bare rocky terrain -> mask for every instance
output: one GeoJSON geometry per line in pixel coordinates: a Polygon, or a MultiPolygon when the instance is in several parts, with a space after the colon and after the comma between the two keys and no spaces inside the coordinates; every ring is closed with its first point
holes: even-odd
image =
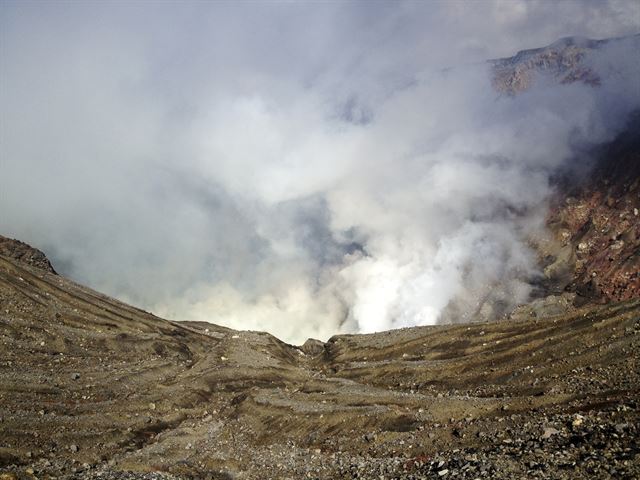
{"type": "Polygon", "coordinates": [[[414,328],[367,335],[340,335],[325,343],[310,341],[301,347],[286,345],[267,333],[234,331],[208,324],[169,322],[109,298],[48,271],[5,256],[0,257],[0,433],[0,478],[168,478],[319,479],[362,478],[380,479],[461,478],[636,478],[640,473],[638,434],[640,379],[640,299],[576,308],[569,314],[497,322],[414,328]]]}
{"type": "MultiPolygon", "coordinates": [[[[590,176],[557,178],[558,194],[550,206],[547,237],[530,241],[538,253],[542,272],[537,298],[500,319],[472,323],[411,328],[365,335],[337,335],[325,343],[313,339],[301,346],[289,345],[266,333],[238,331],[206,323],[168,321],[101,294],[57,274],[43,253],[20,242],[0,236],[0,480],[29,479],[436,479],[640,479],[640,281],[638,277],[640,248],[640,149],[635,119],[629,129],[595,155],[590,176]]],[[[598,45],[566,41],[496,63],[496,88],[511,94],[528,87],[532,69],[551,70],[562,82],[581,81],[598,85],[580,63],[584,50],[598,45]]]]}
{"type": "Polygon", "coordinates": [[[493,86],[496,91],[509,95],[515,95],[529,89],[536,82],[545,77],[555,83],[566,84],[578,82],[595,87],[601,85],[601,79],[599,74],[587,60],[589,54],[608,44],[624,41],[640,42],[640,33],[631,37],[627,37],[596,40],[580,37],[569,37],[563,38],[546,47],[520,51],[513,57],[503,58],[489,61],[493,71],[493,86]]]}

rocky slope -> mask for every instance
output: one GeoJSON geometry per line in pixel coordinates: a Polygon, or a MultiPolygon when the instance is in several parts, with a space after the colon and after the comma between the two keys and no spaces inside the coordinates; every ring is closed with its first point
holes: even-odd
{"type": "MultiPolygon", "coordinates": [[[[590,152],[585,152],[572,163],[573,167],[559,173],[553,180],[556,194],[551,203],[547,221],[549,236],[530,239],[544,274],[536,292],[537,299],[511,313],[512,318],[529,318],[538,314],[569,312],[576,307],[589,303],[602,303],[638,298],[640,294],[640,137],[640,112],[636,112],[628,120],[626,127],[614,140],[590,152]]],[[[640,49],[640,34],[628,37],[600,40],[572,37],[562,39],[546,47],[518,52],[515,56],[491,61],[494,88],[499,92],[511,95],[517,95],[527,90],[537,81],[565,84],[579,82],[598,88],[601,82],[600,74],[594,69],[593,56],[604,46],[626,45],[627,52],[640,49]]]]}
{"type": "Polygon", "coordinates": [[[597,86],[601,84],[600,74],[595,70],[588,60],[590,54],[604,46],[614,44],[618,42],[632,42],[640,46],[640,34],[630,37],[596,40],[579,37],[569,37],[561,39],[546,47],[521,51],[512,57],[489,61],[493,72],[493,86],[497,91],[510,95],[518,94],[528,89],[537,81],[545,77],[553,83],[567,84],[578,82],[593,86],[597,86]]]}
{"type": "MultiPolygon", "coordinates": [[[[602,148],[598,155],[598,161],[592,174],[559,198],[552,207],[548,222],[560,247],[559,257],[567,259],[563,269],[568,273],[565,289],[576,292],[583,301],[614,301],[640,297],[640,134],[640,114],[631,123],[628,129],[613,142],[602,148]]],[[[549,266],[553,271],[558,264],[549,266]]]]}
{"type": "Polygon", "coordinates": [[[532,239],[532,245],[537,250],[544,275],[538,293],[542,298],[517,310],[516,316],[535,307],[550,307],[555,314],[589,303],[604,303],[631,299],[640,297],[640,137],[637,133],[640,129],[640,115],[636,115],[625,130],[613,141],[603,146],[594,154],[595,160],[588,175],[578,176],[573,173],[559,176],[556,180],[557,193],[551,204],[547,220],[550,236],[543,239],[532,239]]]}
{"type": "Polygon", "coordinates": [[[329,479],[352,478],[395,479],[450,478],[636,478],[640,473],[640,452],[638,443],[640,383],[640,300],[577,308],[573,313],[532,320],[415,328],[368,335],[338,335],[325,344],[311,341],[303,347],[290,346],[265,333],[235,331],[206,324],[169,322],[124,304],[10,256],[0,256],[0,478],[146,478],[329,479]]]}

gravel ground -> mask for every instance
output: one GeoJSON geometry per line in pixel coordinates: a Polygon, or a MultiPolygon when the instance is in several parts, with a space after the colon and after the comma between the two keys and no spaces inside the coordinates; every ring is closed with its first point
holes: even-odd
{"type": "Polygon", "coordinates": [[[87,289],[51,272],[0,255],[0,480],[21,479],[325,479],[538,478],[543,479],[640,478],[640,454],[638,447],[640,300],[577,308],[558,315],[488,323],[413,328],[368,335],[345,335],[295,348],[265,333],[235,331],[209,324],[169,322],[87,289]]]}

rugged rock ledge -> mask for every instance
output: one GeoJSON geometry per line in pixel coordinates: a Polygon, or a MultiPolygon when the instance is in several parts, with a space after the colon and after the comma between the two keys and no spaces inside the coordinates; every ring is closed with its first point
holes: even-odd
{"type": "Polygon", "coordinates": [[[541,247],[542,256],[546,256],[547,265],[545,272],[550,290],[575,292],[577,303],[619,301],[640,297],[640,134],[640,112],[630,122],[626,130],[615,139],[595,152],[595,163],[590,174],[580,181],[561,179],[557,197],[552,204],[547,223],[554,237],[553,243],[541,247]]]}
{"type": "Polygon", "coordinates": [[[21,263],[35,267],[51,273],[56,274],[55,270],[48,259],[43,252],[23,242],[0,235],[0,255],[9,258],[17,260],[21,263]]]}
{"type": "Polygon", "coordinates": [[[566,37],[545,47],[520,51],[512,57],[497,59],[488,61],[493,73],[492,81],[494,89],[504,94],[515,95],[529,89],[541,77],[546,77],[553,82],[561,84],[569,84],[577,82],[596,87],[601,84],[601,77],[586,60],[589,54],[604,46],[623,41],[632,41],[640,45],[640,34],[627,37],[596,40],[580,37],[566,37]]]}

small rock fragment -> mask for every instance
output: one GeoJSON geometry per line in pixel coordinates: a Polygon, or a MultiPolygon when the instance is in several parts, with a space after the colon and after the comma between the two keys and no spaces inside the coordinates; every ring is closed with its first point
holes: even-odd
{"type": "Polygon", "coordinates": [[[578,414],[576,414],[572,422],[572,426],[575,427],[582,425],[584,418],[582,415],[578,414]]]}
{"type": "Polygon", "coordinates": [[[617,433],[624,433],[625,430],[629,428],[629,424],[625,423],[619,423],[621,424],[616,424],[615,427],[614,427],[617,433]]]}

